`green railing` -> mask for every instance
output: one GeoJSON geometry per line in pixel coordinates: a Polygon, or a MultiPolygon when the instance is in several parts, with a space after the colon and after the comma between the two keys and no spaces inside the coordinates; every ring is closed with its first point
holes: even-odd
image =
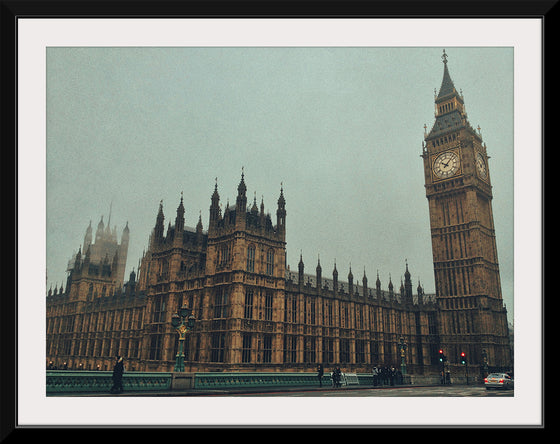
{"type": "MultiPolygon", "coordinates": [[[[319,380],[316,373],[275,372],[207,372],[203,373],[196,373],[194,383],[194,388],[196,389],[243,388],[274,387],[291,386],[291,387],[314,386],[319,386],[319,380]]],[[[326,373],[321,380],[324,386],[332,384],[330,374],[326,373]]]]}
{"type": "MultiPolygon", "coordinates": [[[[58,370],[47,370],[46,375],[46,390],[47,394],[71,392],[109,392],[113,384],[112,375],[112,371],[80,371],[58,370]]],[[[123,376],[123,389],[126,391],[148,391],[153,390],[158,391],[171,389],[172,373],[158,372],[125,372],[123,376]]]]}
{"type": "MultiPolygon", "coordinates": [[[[319,387],[319,380],[316,372],[212,372],[190,373],[154,372],[125,372],[123,376],[123,388],[125,392],[165,391],[189,389],[196,390],[290,387],[319,387]],[[190,378],[188,385],[181,385],[177,382],[183,377],[190,378]]],[[[60,370],[46,370],[46,388],[47,394],[67,393],[109,393],[113,383],[111,371],[82,371],[60,370]]],[[[351,385],[369,387],[373,386],[373,376],[369,374],[348,373],[342,377],[342,385],[351,385]]],[[[322,381],[323,388],[332,386],[331,372],[325,372],[322,381]]],[[[411,384],[410,378],[405,376],[404,384],[411,384]]]]}

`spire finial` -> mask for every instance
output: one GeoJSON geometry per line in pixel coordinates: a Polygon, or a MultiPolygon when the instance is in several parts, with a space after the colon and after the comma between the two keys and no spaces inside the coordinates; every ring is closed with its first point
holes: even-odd
{"type": "Polygon", "coordinates": [[[108,222],[107,226],[109,227],[110,225],[111,216],[112,212],[112,199],[110,203],[110,208],[108,222]]]}
{"type": "Polygon", "coordinates": [[[446,65],[447,63],[447,59],[448,57],[445,51],[445,49],[443,49],[442,59],[444,64],[446,65]]]}

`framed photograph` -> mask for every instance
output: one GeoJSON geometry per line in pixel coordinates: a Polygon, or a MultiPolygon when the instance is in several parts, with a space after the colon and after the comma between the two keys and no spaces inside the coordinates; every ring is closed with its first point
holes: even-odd
{"type": "Polygon", "coordinates": [[[465,427],[544,428],[544,284],[543,263],[544,51],[554,3],[511,2],[506,12],[499,1],[473,7],[467,2],[413,4],[396,1],[358,4],[247,4],[225,3],[214,9],[198,2],[121,4],[73,3],[33,5],[5,2],[3,20],[13,32],[14,48],[3,47],[3,62],[14,62],[13,78],[4,78],[4,92],[15,86],[14,100],[3,104],[15,119],[3,122],[4,138],[13,132],[15,187],[15,295],[4,299],[3,316],[15,333],[15,341],[2,343],[15,363],[13,379],[3,377],[3,384],[15,387],[13,424],[7,417],[6,430],[45,427],[465,427]],[[419,396],[412,385],[398,397],[364,390],[334,396],[314,394],[189,396],[47,396],[48,365],[110,374],[113,356],[125,354],[125,370],[143,372],[227,372],[253,368],[280,373],[286,371],[315,372],[316,362],[345,365],[348,375],[370,374],[375,363],[393,364],[419,388],[442,346],[455,368],[453,394],[442,392],[437,384],[419,396]],[[119,292],[133,291],[130,282],[174,296],[151,300],[143,317],[94,316],[100,328],[85,331],[93,320],[85,311],[75,318],[68,314],[112,290],[75,276],[85,257],[112,275],[119,292]],[[210,332],[198,340],[201,366],[174,357],[194,350],[177,315],[165,336],[123,341],[126,332],[181,304],[192,317],[188,330],[198,322],[210,332]],[[483,371],[491,355],[496,369],[515,371],[515,390],[509,393],[486,392],[483,371]],[[248,299],[235,277],[229,291],[212,277],[239,261],[239,276],[257,276],[250,286],[271,299],[248,299]],[[222,342],[210,329],[237,309],[244,326],[222,342]],[[365,301],[377,292],[387,306],[379,331],[359,326],[377,316],[365,301]],[[206,267],[204,277],[192,281],[195,304],[187,289],[167,283],[167,273],[185,277],[197,267],[206,267]],[[181,232],[181,259],[155,260],[158,242],[171,242],[181,232]],[[327,327],[327,306],[336,291],[353,301],[349,317],[342,304],[327,327]],[[330,328],[352,339],[335,343],[333,361],[326,360],[330,328]],[[96,340],[95,332],[121,328],[118,345],[96,340]],[[256,229],[240,243],[239,210],[256,229]],[[71,293],[72,297],[53,314],[52,295],[71,293]],[[511,346],[472,345],[469,338],[489,344],[508,336],[511,346]],[[227,242],[225,231],[212,237],[219,224],[236,226],[227,242]],[[101,253],[90,246],[106,242],[118,245],[101,253]],[[296,306],[297,295],[313,294],[308,303],[296,306]],[[427,319],[437,319],[432,330],[427,319]]]}

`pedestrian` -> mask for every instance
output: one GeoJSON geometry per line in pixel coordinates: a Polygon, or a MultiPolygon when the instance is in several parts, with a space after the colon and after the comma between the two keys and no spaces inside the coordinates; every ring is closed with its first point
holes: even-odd
{"type": "Polygon", "coordinates": [[[322,364],[319,364],[317,368],[317,376],[319,380],[319,384],[321,388],[322,386],[322,379],[324,372],[322,364]]]}
{"type": "Polygon", "coordinates": [[[335,371],[336,375],[336,387],[341,387],[341,377],[342,375],[341,370],[338,366],[335,371]]]}
{"type": "Polygon", "coordinates": [[[402,385],[403,383],[403,375],[401,371],[402,370],[397,370],[396,373],[396,381],[397,385],[402,385]]]}
{"type": "Polygon", "coordinates": [[[123,378],[124,368],[123,358],[121,356],[117,356],[116,362],[113,369],[112,380],[113,378],[113,385],[110,392],[114,394],[123,392],[122,378],[123,378]]]}
{"type": "Polygon", "coordinates": [[[333,387],[336,388],[339,386],[340,377],[339,368],[335,368],[332,373],[332,377],[333,387]]]}
{"type": "Polygon", "coordinates": [[[373,380],[373,385],[376,386],[378,385],[379,374],[379,370],[378,370],[377,366],[374,366],[372,370],[373,380]]]}
{"type": "Polygon", "coordinates": [[[389,381],[389,371],[387,366],[384,366],[382,370],[382,385],[387,385],[389,381]]]}

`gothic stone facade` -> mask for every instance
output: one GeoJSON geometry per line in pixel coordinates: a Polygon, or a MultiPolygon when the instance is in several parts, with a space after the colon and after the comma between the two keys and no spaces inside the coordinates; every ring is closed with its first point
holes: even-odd
{"type": "Polygon", "coordinates": [[[443,348],[451,364],[458,364],[459,352],[466,351],[471,365],[512,369],[505,309],[502,303],[491,204],[491,192],[485,144],[467,122],[462,98],[453,87],[445,59],[444,76],[436,104],[436,122],[424,141],[423,154],[432,238],[436,295],[425,295],[419,283],[414,295],[407,263],[399,292],[394,292],[391,280],[383,291],[379,277],[371,288],[364,273],[360,286],[350,270],[346,281],[341,282],[335,264],[330,278],[324,278],[319,260],[314,274],[306,274],[302,257],[296,274],[286,266],[286,202],[281,188],[277,203],[275,224],[262,203],[247,204],[245,179],[242,173],[235,204],[221,210],[217,184],[211,197],[209,225],[205,232],[200,218],[195,229],[186,228],[182,195],[174,221],[165,232],[163,203],[159,207],[153,231],[136,277],[134,271],[122,290],[116,283],[117,258],[110,267],[106,259],[92,266],[92,255],[74,258],[65,290],[47,296],[47,363],[70,368],[109,369],[117,353],[127,358],[129,370],[172,371],[178,349],[178,335],[171,323],[171,317],[183,305],[192,309],[197,322],[185,341],[185,371],[300,371],[314,369],[318,363],[343,367],[346,371],[369,372],[373,365],[401,365],[401,341],[407,344],[404,355],[408,373],[438,373],[441,369],[437,350],[443,348]],[[103,277],[88,270],[105,270],[103,277]],[[106,285],[105,293],[91,289],[106,285]]]}
{"type": "Polygon", "coordinates": [[[423,153],[426,193],[429,205],[436,294],[440,311],[440,339],[442,348],[456,357],[461,351],[467,354],[470,363],[480,365],[490,362],[505,365],[511,361],[506,309],[503,305],[492,206],[492,191],[487,150],[479,131],[474,130],[468,122],[463,96],[457,92],[448,70],[447,55],[443,52],[444,74],[439,92],[435,99],[435,122],[430,132],[425,134],[423,153]]]}
{"type": "Polygon", "coordinates": [[[228,206],[221,213],[217,185],[211,198],[209,228],[204,232],[200,218],[196,229],[185,228],[183,197],[176,211],[175,224],[169,225],[164,235],[163,203],[159,208],[148,248],[143,257],[137,279],[133,271],[124,290],[92,298],[86,292],[73,290],[82,287],[78,263],[70,273],[66,292],[48,296],[47,360],[71,368],[108,369],[117,353],[125,356],[131,369],[150,371],[172,371],[178,349],[178,334],[171,325],[171,317],[183,304],[193,309],[196,320],[195,328],[186,336],[186,371],[300,371],[314,369],[319,362],[327,366],[341,365],[347,371],[370,372],[372,365],[401,365],[400,341],[406,342],[405,359],[408,371],[422,373],[438,369],[437,306],[432,295],[424,295],[420,284],[414,295],[407,263],[400,290],[394,293],[392,281],[384,291],[378,276],[373,288],[368,287],[365,273],[360,284],[354,282],[351,269],[347,281],[339,281],[335,264],[331,278],[324,278],[319,261],[313,275],[305,273],[302,257],[296,274],[286,268],[285,232],[286,214],[284,192],[280,190],[274,225],[262,202],[259,210],[255,201],[248,209],[245,182],[242,174],[235,206],[228,206]]]}

